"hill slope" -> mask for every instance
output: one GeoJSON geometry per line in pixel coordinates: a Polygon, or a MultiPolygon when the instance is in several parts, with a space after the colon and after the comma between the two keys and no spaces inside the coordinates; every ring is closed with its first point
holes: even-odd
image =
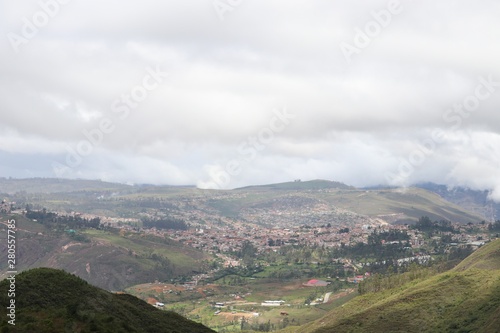
{"type": "Polygon", "coordinates": [[[297,180],[299,181],[281,183],[262,185],[249,186],[235,189],[236,191],[241,190],[307,190],[330,189],[355,189],[354,187],[338,182],[326,180],[321,180],[317,179],[319,180],[303,181],[297,180]]]}
{"type": "MultiPolygon", "coordinates": [[[[434,220],[448,220],[461,223],[479,222],[484,218],[477,214],[469,212],[461,207],[446,200],[434,193],[418,188],[394,189],[358,189],[338,183],[325,181],[313,181],[309,182],[296,182],[243,188],[227,192],[228,197],[217,198],[208,204],[222,215],[239,218],[246,218],[250,215],[278,215],[285,216],[287,221],[292,221],[293,216],[287,216],[288,213],[297,216],[302,212],[305,216],[299,221],[310,220],[324,221],[324,217],[331,220],[332,224],[338,223],[343,224],[357,223],[366,224],[371,219],[387,223],[407,223],[416,222],[421,216],[427,216],[434,220]],[[309,214],[312,218],[306,219],[309,214]]],[[[280,216],[271,216],[278,220],[280,216]]]]}
{"type": "MultiPolygon", "coordinates": [[[[18,271],[39,267],[49,267],[63,269],[79,276],[92,284],[108,290],[122,290],[127,287],[141,283],[161,281],[200,270],[203,260],[209,257],[200,251],[169,239],[132,233],[121,233],[112,230],[108,231],[91,229],[78,231],[76,235],[54,231],[39,223],[27,219],[20,215],[11,215],[17,221],[18,257],[18,271]]],[[[0,235],[1,239],[7,239],[5,222],[8,216],[0,214],[0,235]]],[[[4,278],[7,270],[7,260],[0,262],[0,278],[4,278]]],[[[0,255],[6,259],[7,253],[7,243],[3,241],[0,245],[0,255]]]]}
{"type": "Polygon", "coordinates": [[[462,223],[479,222],[485,218],[482,214],[469,211],[466,207],[448,201],[435,193],[419,188],[396,189],[392,188],[360,189],[337,182],[324,180],[301,181],[245,187],[233,190],[202,190],[192,187],[177,187],[146,185],[132,186],[95,181],[75,180],[40,179],[10,180],[0,179],[0,193],[18,193],[7,195],[8,200],[22,205],[31,204],[54,211],[75,211],[103,216],[122,218],[138,218],[138,213],[155,215],[158,211],[174,213],[179,217],[187,220],[201,214],[207,220],[217,220],[221,217],[235,218],[249,222],[256,222],[272,225],[296,224],[325,223],[348,225],[370,224],[374,219],[384,223],[400,223],[415,222],[422,216],[428,216],[433,220],[443,219],[462,223]]]}
{"type": "Polygon", "coordinates": [[[499,332],[500,318],[500,240],[496,240],[479,249],[455,268],[447,272],[422,280],[416,280],[400,287],[377,293],[372,293],[357,297],[340,308],[334,310],[321,319],[303,327],[291,329],[285,332],[317,333],[338,332],[489,332],[499,332]]]}
{"type": "Polygon", "coordinates": [[[488,221],[494,221],[500,218],[500,202],[496,202],[490,199],[488,191],[483,191],[473,190],[466,188],[459,187],[453,188],[449,188],[444,185],[440,185],[432,183],[424,183],[416,185],[419,187],[435,193],[439,195],[445,199],[470,211],[481,215],[488,221]]]}
{"type": "MultiPolygon", "coordinates": [[[[16,315],[15,327],[7,323],[8,317],[2,314],[0,326],[2,332],[35,332],[40,333],[77,332],[121,332],[126,333],[135,332],[196,333],[215,332],[202,325],[188,320],[174,313],[157,309],[130,295],[124,294],[113,294],[90,285],[82,279],[63,271],[46,268],[38,268],[18,274],[15,279],[16,287],[15,297],[16,315]]],[[[0,303],[4,305],[9,303],[7,292],[9,285],[9,280],[2,280],[0,284],[0,303]]]]}
{"type": "Polygon", "coordinates": [[[132,186],[122,184],[105,182],[97,180],[90,180],[78,179],[74,180],[66,179],[42,178],[16,179],[12,179],[0,178],[0,193],[11,194],[19,192],[36,193],[55,193],[62,192],[85,191],[114,191],[128,189],[132,188],[132,186]]]}

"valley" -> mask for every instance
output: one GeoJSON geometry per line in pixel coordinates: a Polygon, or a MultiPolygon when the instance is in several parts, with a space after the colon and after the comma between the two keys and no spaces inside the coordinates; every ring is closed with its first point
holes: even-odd
{"type": "MultiPolygon", "coordinates": [[[[448,270],[479,248],[498,237],[500,222],[488,220],[478,211],[470,212],[434,193],[421,188],[393,189],[357,189],[340,183],[327,181],[294,182],[237,189],[228,191],[202,190],[193,187],[135,186],[87,181],[36,180],[31,183],[22,183],[23,191],[13,191],[14,187],[4,186],[0,234],[5,236],[7,219],[16,219],[19,237],[19,270],[23,271],[37,267],[49,267],[62,269],[104,289],[131,294],[162,310],[170,310],[219,332],[262,331],[276,331],[315,322],[327,314],[359,299],[359,294],[374,291],[373,281],[429,269],[429,277],[448,270]]],[[[0,264],[1,279],[6,276],[6,262],[0,264]]]]}

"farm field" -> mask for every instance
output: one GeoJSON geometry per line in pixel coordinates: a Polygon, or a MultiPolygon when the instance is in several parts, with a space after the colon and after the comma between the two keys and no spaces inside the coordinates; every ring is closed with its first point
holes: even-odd
{"type": "MultiPolygon", "coordinates": [[[[322,317],[329,311],[343,304],[357,295],[355,285],[345,285],[350,287],[334,292],[328,287],[306,287],[302,285],[306,280],[300,279],[281,282],[273,279],[245,279],[241,286],[231,286],[223,283],[222,279],[216,283],[193,287],[161,283],[148,283],[127,288],[126,291],[154,305],[159,302],[164,304],[163,309],[172,310],[188,318],[201,323],[219,332],[241,332],[242,323],[265,325],[272,325],[276,328],[280,328],[290,325],[301,325],[315,320],[322,317]],[[282,306],[262,306],[264,301],[283,301],[282,306]],[[322,303],[327,292],[331,294],[326,303],[322,303]],[[311,304],[305,304],[307,299],[314,298],[311,304]]],[[[226,277],[226,281],[231,279],[226,277]]]]}

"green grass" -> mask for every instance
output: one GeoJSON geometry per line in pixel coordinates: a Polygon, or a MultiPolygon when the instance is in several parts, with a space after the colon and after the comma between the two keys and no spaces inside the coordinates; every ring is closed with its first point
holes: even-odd
{"type": "Polygon", "coordinates": [[[362,190],[340,191],[326,193],[323,198],[327,201],[340,207],[361,214],[371,216],[395,214],[402,214],[401,220],[415,221],[422,216],[428,216],[434,220],[445,219],[465,223],[472,221],[477,222],[482,221],[481,217],[467,211],[458,206],[446,201],[436,194],[419,188],[410,188],[403,190],[395,189],[362,190]]]}
{"type": "Polygon", "coordinates": [[[195,268],[198,260],[201,260],[207,257],[200,252],[194,249],[185,247],[176,242],[166,239],[153,236],[147,236],[135,234],[127,234],[123,236],[105,231],[88,229],[83,233],[90,236],[94,239],[107,242],[111,245],[119,247],[128,251],[130,250],[142,255],[152,253],[165,256],[175,265],[179,268],[184,268],[188,269],[192,267],[195,268]]]}
{"type": "MultiPolygon", "coordinates": [[[[483,247],[466,259],[454,269],[428,278],[418,279],[392,289],[385,290],[377,293],[370,293],[355,298],[341,307],[333,310],[321,319],[299,328],[301,333],[352,332],[485,332],[496,332],[500,324],[500,272],[499,268],[500,260],[498,253],[500,246],[500,239],[483,247]]],[[[289,330],[283,332],[299,332],[289,330]]]]}

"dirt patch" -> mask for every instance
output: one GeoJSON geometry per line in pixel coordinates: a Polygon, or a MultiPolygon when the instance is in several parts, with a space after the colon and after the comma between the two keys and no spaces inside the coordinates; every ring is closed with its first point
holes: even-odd
{"type": "Polygon", "coordinates": [[[179,286],[175,286],[170,284],[158,284],[154,283],[150,284],[146,284],[138,285],[131,288],[135,290],[138,292],[148,292],[161,293],[164,291],[172,290],[174,292],[179,291],[183,291],[186,289],[184,288],[179,286]]]}
{"type": "Polygon", "coordinates": [[[155,298],[150,297],[148,298],[147,299],[147,303],[152,305],[156,305],[157,301],[158,302],[155,298]]]}
{"type": "Polygon", "coordinates": [[[71,242],[67,244],[63,246],[62,245],[61,251],[64,252],[70,247],[80,245],[82,245],[82,243],[79,243],[71,242]]]}

